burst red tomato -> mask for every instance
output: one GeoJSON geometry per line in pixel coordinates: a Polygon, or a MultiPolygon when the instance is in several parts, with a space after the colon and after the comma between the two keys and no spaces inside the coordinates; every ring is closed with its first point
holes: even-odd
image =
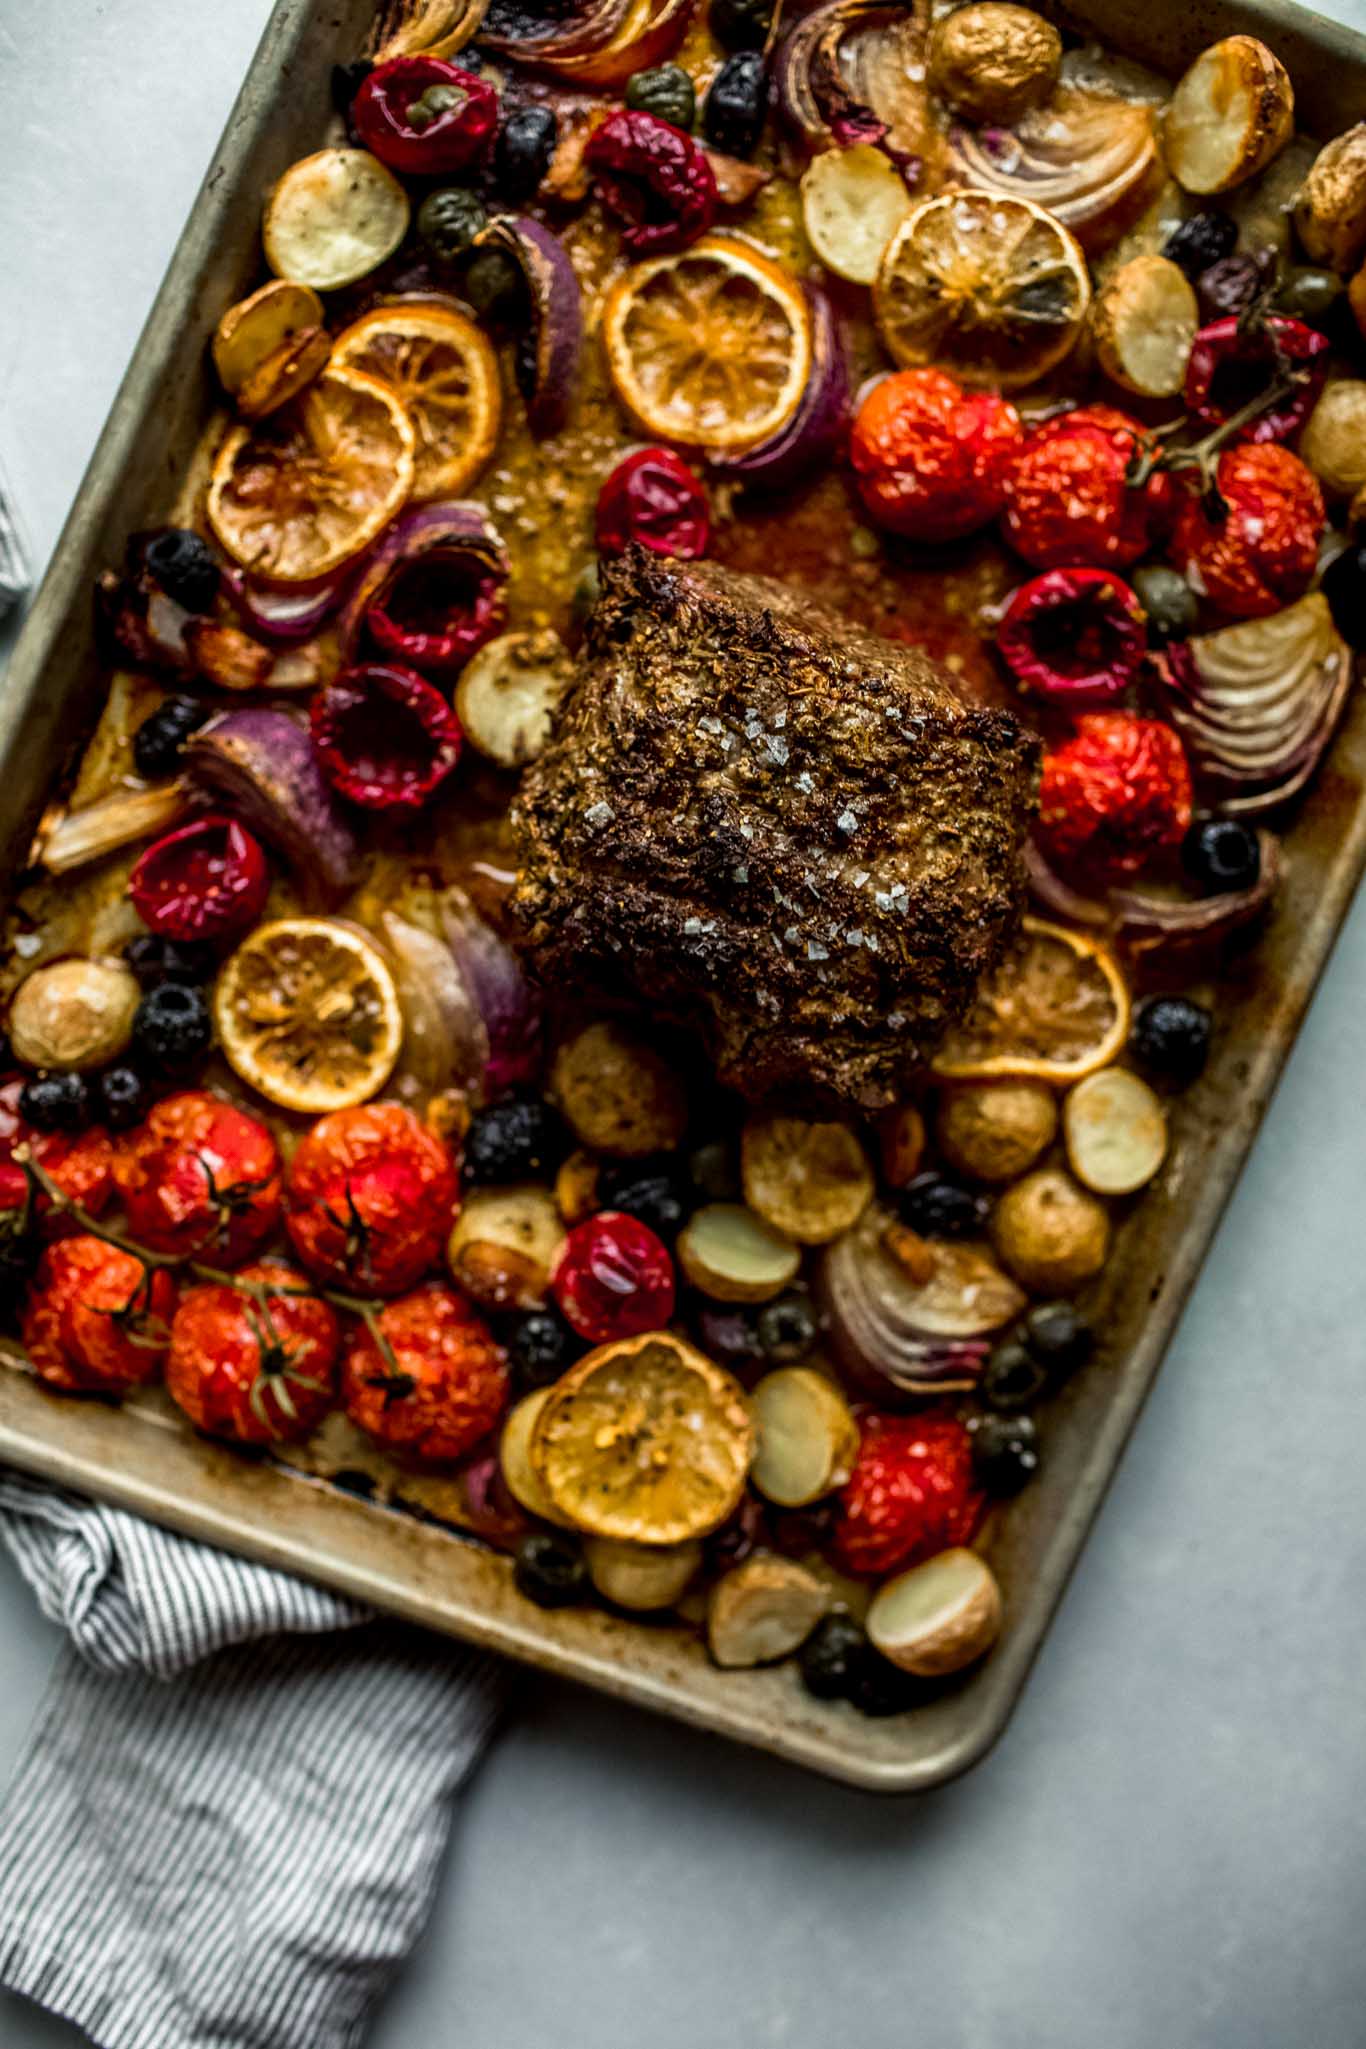
{"type": "Polygon", "coordinates": [[[260,1284],[270,1292],[261,1299],[224,1283],[191,1288],[183,1296],[172,1323],[166,1369],[167,1391],[195,1425],[208,1434],[250,1444],[303,1440],[335,1405],[340,1334],[337,1316],[327,1303],[307,1291],[306,1278],[282,1261],[264,1261],[241,1270],[239,1280],[260,1284]]]}
{"type": "Polygon", "coordinates": [[[124,1202],[130,1235],[154,1251],[234,1265],[253,1254],[276,1230],[281,1210],[281,1163],[276,1143],[264,1123],[209,1091],[182,1091],[163,1100],[117,1150],[114,1175],[124,1202]]]}
{"type": "Polygon", "coordinates": [[[1272,614],[1304,593],[1314,574],[1325,515],[1321,490],[1311,470],[1290,450],[1278,444],[1245,444],[1230,447],[1218,458],[1215,498],[1192,494],[1183,502],[1175,528],[1171,554],[1193,587],[1221,611],[1238,618],[1272,614]]]}
{"type": "Polygon", "coordinates": [[[1024,432],[1018,413],[1008,401],[989,393],[967,392],[945,371],[912,369],[896,373],[879,382],[862,403],[852,429],[850,452],[860,494],[874,523],[920,541],[952,541],[986,524],[1001,511],[1011,464],[1023,444],[1024,432]]]}
{"type": "MultiPolygon", "coordinates": [[[[114,1148],[107,1132],[98,1125],[76,1135],[38,1132],[22,1118],[18,1106],[24,1083],[21,1077],[0,1085],[0,1162],[10,1162],[17,1145],[28,1144],[36,1160],[58,1185],[64,1195],[91,1215],[99,1216],[107,1207],[113,1191],[114,1148]]],[[[56,1237],[80,1229],[52,1207],[49,1197],[41,1195],[37,1206],[40,1219],[46,1219],[45,1234],[56,1237]]],[[[18,1183],[10,1179],[6,1184],[17,1201],[18,1183]]]]}
{"type": "Polygon", "coordinates": [[[385,1101],[335,1112],[321,1119],[297,1147],[288,1176],[286,1228],[296,1251],[309,1271],[335,1286],[380,1295],[395,1295],[412,1286],[439,1258],[456,1211],[458,1186],[453,1158],[441,1139],[404,1106],[385,1101]]]}
{"type": "Polygon", "coordinates": [[[503,1351],[467,1301],[452,1289],[433,1283],[384,1306],[377,1320],[392,1357],[388,1360],[370,1329],[358,1325],[346,1353],[343,1369],[343,1397],[349,1418],[368,1435],[402,1457],[426,1463],[446,1463],[461,1457],[492,1430],[507,1407],[508,1387],[503,1351]]]}
{"type": "Polygon", "coordinates": [[[572,1329],[591,1344],[619,1341],[664,1326],[674,1312],[676,1285],[672,1258],[658,1235],[637,1219],[617,1211],[602,1211],[570,1229],[554,1269],[552,1288],[557,1305],[572,1329]]]}
{"type": "Polygon", "coordinates": [[[1192,787],[1189,767],[1178,735],[1167,723],[1115,711],[1078,716],[1072,739],[1046,754],[1042,771],[1037,829],[1046,852],[1065,865],[1087,864],[1109,877],[1136,873],[1157,854],[1175,849],[1189,830],[1192,814],[1192,787]]]}
{"type": "Polygon", "coordinates": [[[120,1394],[155,1377],[165,1355],[176,1296],[175,1281],[165,1269],[148,1267],[138,1258],[93,1236],[85,1234],[60,1240],[43,1253],[22,1317],[22,1338],[37,1375],[51,1386],[73,1391],[120,1394]]]}
{"type": "Polygon", "coordinates": [[[1054,417],[1033,430],[1013,464],[1007,483],[1003,532],[1013,548],[1026,561],[1040,568],[1083,566],[1120,568],[1143,556],[1170,517],[1172,498],[1169,476],[1157,471],[1141,486],[1126,481],[1132,462],[1152,448],[1151,438],[1140,424],[1111,406],[1089,406],[1054,417]]]}
{"type": "Polygon", "coordinates": [[[889,1574],[919,1563],[945,1549],[970,1542],[980,1523],[986,1498],[974,1485],[970,1434],[955,1416],[934,1413],[915,1417],[870,1416],[864,1420],[853,1471],[839,1497],[840,1514],[833,1543],[839,1563],[853,1573],[871,1575],[889,1574]]]}

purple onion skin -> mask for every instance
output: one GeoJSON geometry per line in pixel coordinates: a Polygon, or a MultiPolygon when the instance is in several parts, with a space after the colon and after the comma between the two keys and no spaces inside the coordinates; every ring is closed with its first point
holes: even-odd
{"type": "Polygon", "coordinates": [[[534,345],[530,391],[523,389],[530,429],[539,439],[556,433],[565,422],[576,385],[583,342],[582,295],[572,263],[557,236],[525,215],[494,219],[475,240],[479,246],[499,246],[514,258],[527,285],[533,325],[534,345]]]}
{"type": "Polygon", "coordinates": [[[481,507],[465,500],[414,506],[400,513],[377,542],[363,573],[351,589],[338,624],[346,660],[353,659],[361,645],[367,613],[382,598],[395,572],[434,552],[468,552],[481,567],[505,580],[510,566],[504,545],[481,507]]]}
{"type": "Polygon", "coordinates": [[[808,285],[812,317],[813,373],[796,412],[785,428],[757,448],[711,459],[709,467],[757,489],[786,489],[814,467],[829,460],[839,444],[847,423],[850,395],[847,359],[834,310],[824,290],[808,285]]]}
{"type": "Polygon", "coordinates": [[[262,639],[290,645],[311,638],[341,605],[350,579],[358,572],[358,564],[352,563],[305,599],[257,586],[235,566],[224,570],[224,583],[234,606],[251,632],[262,639]],[[284,609],[271,612],[272,601],[284,609]]]}
{"type": "Polygon", "coordinates": [[[355,883],[358,849],[354,831],[321,773],[307,728],[288,712],[256,705],[227,713],[193,736],[185,748],[185,761],[195,781],[223,799],[235,816],[279,850],[302,881],[325,902],[339,901],[355,883]]]}
{"type": "Polygon", "coordinates": [[[481,918],[464,892],[453,886],[442,895],[442,921],[447,943],[484,1024],[489,1049],[485,1083],[486,1098],[494,1099],[511,1088],[538,1079],[543,1063],[543,1012],[539,995],[527,979],[515,954],[502,938],[481,918]]]}

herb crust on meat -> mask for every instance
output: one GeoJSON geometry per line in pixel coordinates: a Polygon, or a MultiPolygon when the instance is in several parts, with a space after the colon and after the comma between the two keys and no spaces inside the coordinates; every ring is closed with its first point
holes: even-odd
{"type": "Polygon", "coordinates": [[[527,956],[548,986],[644,999],[703,1030],[722,1081],[752,1096],[811,1085],[873,1110],[894,1101],[1014,935],[1023,898],[1021,850],[1037,779],[1038,743],[1009,711],[970,708],[925,653],[869,634],[779,583],[705,563],[669,561],[637,548],[603,567],[603,593],[591,617],[581,669],[549,748],[527,773],[514,811],[521,867],[512,905],[527,956]]]}

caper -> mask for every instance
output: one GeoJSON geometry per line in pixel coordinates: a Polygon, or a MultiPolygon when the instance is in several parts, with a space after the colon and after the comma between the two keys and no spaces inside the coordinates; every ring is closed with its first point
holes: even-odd
{"type": "Polygon", "coordinates": [[[462,91],[450,84],[434,84],[408,104],[405,117],[408,127],[420,135],[443,115],[454,110],[463,104],[465,97],[462,91]]]}
{"type": "Polygon", "coordinates": [[[1193,631],[1198,621],[1198,602],[1188,583],[1175,569],[1162,564],[1150,564],[1133,571],[1131,582],[1147,616],[1148,639],[1159,645],[1172,640],[1184,639],[1193,631]]]}
{"type": "Polygon", "coordinates": [[[1331,270],[1308,266],[1291,268],[1285,275],[1276,292],[1274,303],[1277,310],[1301,320],[1314,327],[1322,326],[1340,301],[1344,288],[1342,279],[1331,270]]]}
{"type": "Polygon", "coordinates": [[[451,262],[468,247],[487,224],[488,216],[480,200],[473,192],[461,187],[444,187],[430,193],[419,208],[416,223],[418,235],[429,255],[439,261],[451,262]]]}
{"type": "Polygon", "coordinates": [[[676,64],[665,64],[634,73],[626,84],[625,99],[629,107],[655,116],[686,132],[692,128],[696,110],[696,96],[692,79],[682,67],[676,64]]]}

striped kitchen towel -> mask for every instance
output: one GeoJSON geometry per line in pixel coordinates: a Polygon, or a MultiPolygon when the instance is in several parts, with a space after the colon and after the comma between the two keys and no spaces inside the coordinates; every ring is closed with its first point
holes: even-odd
{"type": "Polygon", "coordinates": [[[271,1569],[248,1564],[19,1475],[0,1472],[0,1533],[49,1615],[69,1633],[28,1748],[0,1812],[0,1984],[77,2023],[101,2049],[354,2049],[388,1977],[419,1935],[430,1905],[456,1792],[489,1737],[501,1696],[494,1662],[372,1617],[365,1609],[271,1569]]]}

